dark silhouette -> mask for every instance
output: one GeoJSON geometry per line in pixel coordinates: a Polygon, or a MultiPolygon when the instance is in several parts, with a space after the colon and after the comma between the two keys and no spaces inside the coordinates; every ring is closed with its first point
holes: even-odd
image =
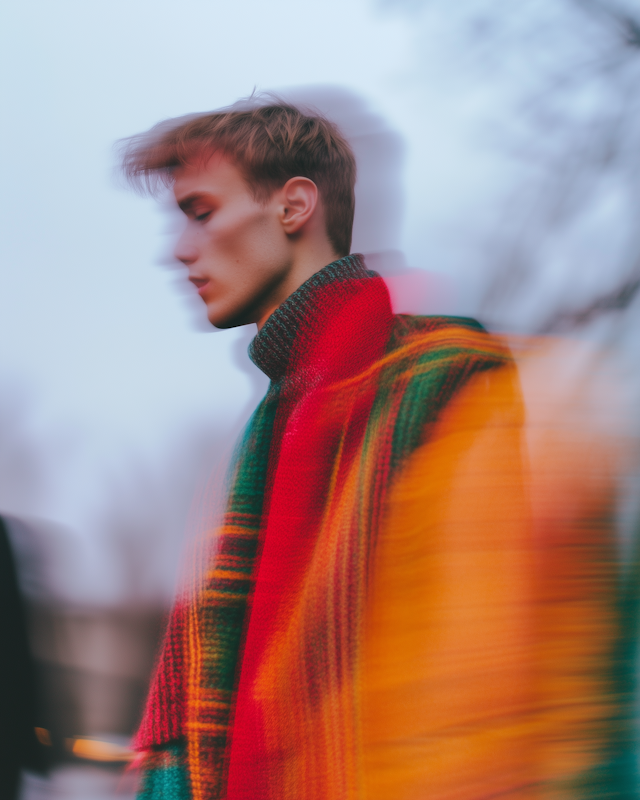
{"type": "Polygon", "coordinates": [[[18,796],[21,770],[25,768],[41,772],[45,766],[44,748],[37,739],[36,731],[38,702],[35,672],[29,647],[24,609],[18,582],[12,550],[4,521],[0,517],[0,640],[2,644],[0,651],[0,797],[4,800],[12,800],[18,796]]]}

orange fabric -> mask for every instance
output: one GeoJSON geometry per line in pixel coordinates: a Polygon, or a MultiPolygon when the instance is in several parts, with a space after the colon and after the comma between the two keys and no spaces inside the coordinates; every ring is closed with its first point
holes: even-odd
{"type": "Polygon", "coordinates": [[[378,545],[362,658],[362,717],[365,794],[366,798],[474,798],[505,794],[515,797],[530,796],[536,779],[535,724],[532,713],[536,705],[535,677],[531,668],[535,642],[535,622],[532,615],[533,599],[531,523],[523,472],[522,411],[513,370],[503,370],[476,377],[447,410],[433,439],[416,452],[389,497],[386,521],[378,545]]]}
{"type": "Polygon", "coordinates": [[[350,473],[333,489],[305,584],[286,624],[272,640],[255,684],[255,695],[264,710],[270,747],[283,765],[270,792],[280,800],[477,800],[497,796],[507,798],[570,797],[604,753],[617,703],[609,688],[608,669],[617,626],[613,615],[615,568],[611,526],[605,520],[612,492],[605,442],[579,428],[569,435],[555,412],[541,419],[539,407],[524,409],[514,366],[478,374],[448,405],[426,443],[414,453],[390,490],[366,590],[354,599],[353,568],[366,570],[368,552],[364,542],[353,549],[353,532],[370,511],[358,498],[368,497],[367,484],[375,480],[375,461],[354,462],[350,473]],[[314,634],[327,630],[338,645],[331,653],[335,663],[316,672],[325,678],[315,686],[307,671],[314,634]],[[362,626],[345,624],[337,610],[348,607],[362,615],[362,626]],[[283,707],[288,710],[286,727],[281,724],[283,707]],[[355,667],[345,654],[357,652],[355,667]],[[599,474],[592,465],[605,459],[599,474]]]}
{"type": "MultiPolygon", "coordinates": [[[[615,550],[609,514],[612,501],[612,466],[617,461],[607,438],[585,429],[584,418],[570,430],[544,383],[538,385],[538,396],[529,398],[525,427],[514,372],[506,369],[477,377],[447,409],[432,439],[415,453],[390,494],[385,525],[379,540],[369,602],[362,658],[362,773],[366,800],[406,799],[457,800],[485,797],[571,797],[606,752],[606,743],[615,722],[618,698],[611,693],[611,652],[617,632],[615,614],[615,550]]],[[[554,372],[543,369],[536,377],[551,380],[554,372]]],[[[567,404],[576,413],[580,403],[567,404]]]]}

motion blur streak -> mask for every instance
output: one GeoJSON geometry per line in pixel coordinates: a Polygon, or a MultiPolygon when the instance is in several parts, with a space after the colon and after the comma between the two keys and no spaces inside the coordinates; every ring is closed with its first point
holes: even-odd
{"type": "MultiPolygon", "coordinates": [[[[283,634],[275,637],[256,684],[272,753],[283,753],[277,798],[334,798],[343,796],[428,798],[628,796],[634,781],[631,664],[625,657],[625,617],[620,602],[621,578],[614,524],[617,485],[629,458],[629,442],[606,429],[611,414],[621,414],[615,386],[594,405],[586,386],[567,374],[567,365],[584,362],[584,346],[574,342],[541,339],[510,340],[520,368],[509,365],[476,376],[443,412],[428,440],[413,453],[391,488],[377,542],[366,597],[359,656],[353,674],[347,668],[332,690],[310,698],[304,688],[302,657],[308,614],[323,615],[309,588],[283,634]],[[354,703],[359,710],[360,724],[350,721],[354,703]]],[[[340,511],[358,485],[355,474],[340,487],[329,525],[341,530],[340,511]]],[[[321,571],[333,570],[333,542],[320,539],[314,557],[321,571]]],[[[336,628],[343,629],[340,613],[359,613],[352,595],[345,593],[336,628]]],[[[319,663],[311,669],[321,688],[327,667],[319,663]]]]}
{"type": "Polygon", "coordinates": [[[558,397],[558,387],[568,384],[554,351],[559,347],[565,357],[577,347],[537,340],[521,343],[520,366],[527,394],[526,423],[518,410],[518,378],[507,371],[474,381],[442,418],[437,436],[417,452],[390,496],[388,518],[392,523],[380,538],[363,669],[364,733],[367,797],[483,797],[497,795],[535,797],[558,793],[627,792],[634,776],[628,665],[619,661],[623,619],[618,606],[619,575],[613,519],[616,482],[625,460],[624,444],[594,429],[598,421],[578,394],[558,397]]]}
{"type": "Polygon", "coordinates": [[[133,761],[135,757],[135,753],[127,748],[118,745],[111,742],[107,742],[89,738],[76,738],[74,739],[67,739],[66,743],[69,751],[79,758],[102,762],[126,762],[133,761]]]}

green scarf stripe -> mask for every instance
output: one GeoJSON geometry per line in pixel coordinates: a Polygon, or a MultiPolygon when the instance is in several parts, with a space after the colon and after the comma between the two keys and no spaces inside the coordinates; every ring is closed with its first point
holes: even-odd
{"type": "Polygon", "coordinates": [[[269,392],[254,414],[244,435],[235,470],[235,477],[223,525],[239,526],[244,534],[222,533],[215,565],[236,575],[228,578],[211,577],[205,585],[202,607],[203,640],[207,645],[203,658],[202,679],[206,688],[219,690],[230,697],[234,687],[237,661],[247,600],[252,584],[251,579],[256,555],[273,427],[278,404],[278,392],[274,389],[269,392]],[[206,594],[210,591],[230,596],[227,600],[220,599],[214,603],[207,601],[206,594]]]}
{"type": "Polygon", "coordinates": [[[172,743],[147,756],[141,786],[136,800],[190,800],[191,794],[185,762],[185,746],[181,743],[172,743]]]}
{"type": "Polygon", "coordinates": [[[435,423],[439,414],[449,401],[475,373],[497,367],[506,363],[506,357],[493,357],[488,353],[471,351],[467,348],[455,348],[447,347],[432,353],[423,354],[417,361],[413,369],[413,374],[402,396],[394,429],[392,452],[392,470],[395,472],[424,439],[425,427],[435,423]]]}
{"type": "MultiPolygon", "coordinates": [[[[463,343],[455,345],[443,343],[432,345],[425,341],[425,348],[393,361],[380,375],[378,389],[371,417],[374,424],[369,424],[366,436],[365,457],[372,447],[380,447],[379,436],[392,434],[391,459],[383,484],[392,477],[424,439],[425,426],[433,424],[450,399],[475,372],[500,366],[510,360],[507,352],[502,355],[463,343]]],[[[473,319],[446,317],[417,317],[399,316],[386,352],[390,354],[406,344],[411,338],[422,337],[443,328],[465,328],[474,332],[484,332],[484,328],[473,319]]]]}
{"type": "Polygon", "coordinates": [[[239,524],[251,530],[255,529],[255,518],[261,516],[264,499],[264,491],[273,426],[278,405],[279,389],[278,384],[271,384],[268,393],[257,408],[248,424],[244,435],[236,452],[236,464],[225,519],[234,519],[233,524],[239,524]],[[246,514],[246,521],[242,521],[246,514]]]}

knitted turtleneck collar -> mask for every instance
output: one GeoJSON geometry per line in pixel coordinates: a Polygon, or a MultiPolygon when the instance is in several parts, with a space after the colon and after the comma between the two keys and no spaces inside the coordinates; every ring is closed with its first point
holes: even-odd
{"type": "Polygon", "coordinates": [[[284,377],[290,364],[290,359],[295,345],[299,346],[303,340],[314,336],[322,322],[318,317],[321,313],[323,289],[333,283],[377,277],[377,273],[367,270],[363,256],[356,254],[352,254],[329,264],[306,281],[275,310],[251,343],[248,350],[251,360],[274,382],[284,377]]]}

